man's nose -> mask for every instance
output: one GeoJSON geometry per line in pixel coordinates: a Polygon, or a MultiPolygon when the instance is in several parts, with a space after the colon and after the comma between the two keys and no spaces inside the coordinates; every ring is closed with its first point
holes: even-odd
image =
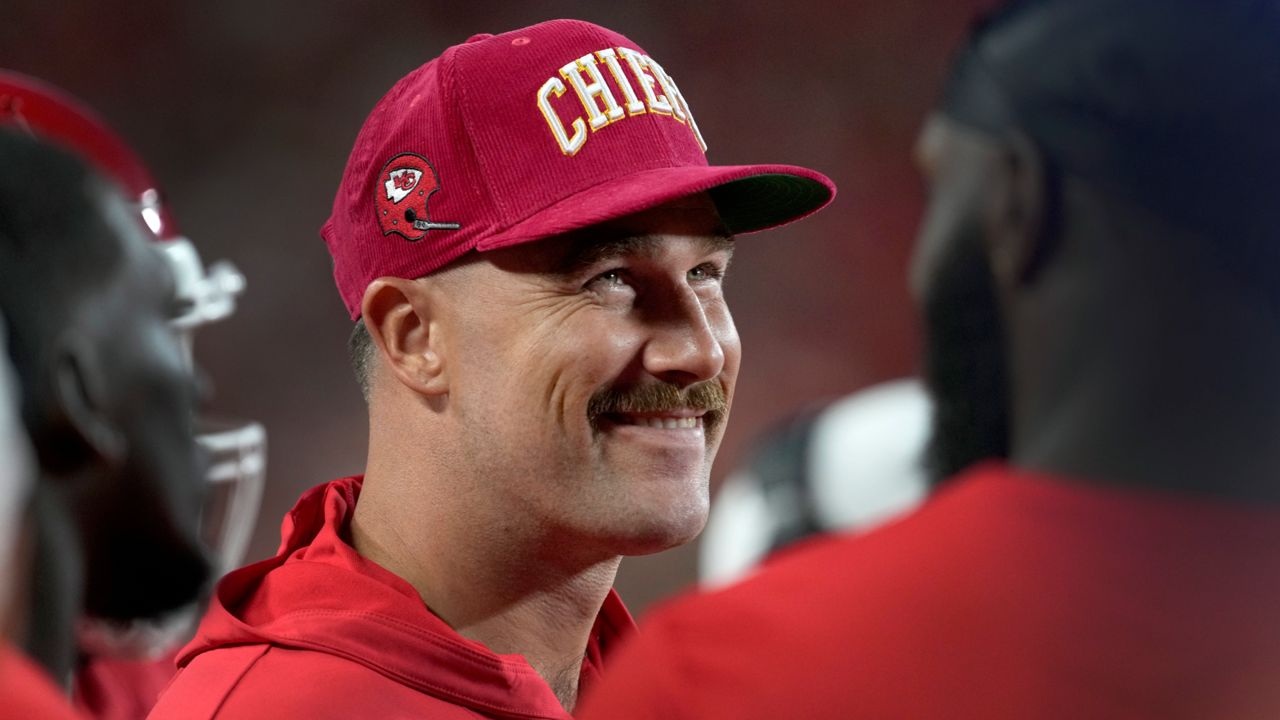
{"type": "Polygon", "coordinates": [[[717,328],[708,316],[707,309],[692,289],[685,287],[675,292],[662,303],[663,307],[651,309],[652,334],[645,348],[643,359],[646,371],[658,378],[680,386],[687,386],[717,377],[725,367],[725,352],[717,328]]]}

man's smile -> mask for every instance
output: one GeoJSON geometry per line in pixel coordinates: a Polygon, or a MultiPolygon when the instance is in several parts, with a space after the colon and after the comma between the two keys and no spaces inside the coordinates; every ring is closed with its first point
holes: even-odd
{"type": "Polygon", "coordinates": [[[701,430],[703,426],[703,416],[707,414],[705,410],[684,409],[655,413],[608,413],[602,418],[615,425],[625,425],[670,430],[701,430]]]}

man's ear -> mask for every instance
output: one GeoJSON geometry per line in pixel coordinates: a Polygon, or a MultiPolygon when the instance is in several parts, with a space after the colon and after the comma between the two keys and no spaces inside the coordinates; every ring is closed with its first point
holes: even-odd
{"type": "Polygon", "coordinates": [[[437,396],[447,393],[448,388],[442,351],[442,339],[432,305],[432,299],[418,281],[384,276],[375,280],[367,287],[362,302],[362,321],[386,364],[403,385],[424,396],[437,396]]]}
{"type": "MultiPolygon", "coordinates": [[[[51,416],[58,440],[60,461],[70,465],[101,462],[111,466],[122,465],[128,452],[128,440],[113,416],[109,403],[109,371],[91,339],[76,330],[70,330],[57,338],[49,372],[53,406],[51,416]]],[[[74,472],[75,467],[66,467],[67,472],[74,472]]]]}
{"type": "Polygon", "coordinates": [[[1045,232],[1049,190],[1044,156],[1032,140],[1022,132],[1014,131],[1001,138],[995,167],[991,177],[992,184],[985,222],[993,275],[1001,289],[1013,290],[1032,281],[1040,261],[1048,250],[1049,235],[1045,232]]]}

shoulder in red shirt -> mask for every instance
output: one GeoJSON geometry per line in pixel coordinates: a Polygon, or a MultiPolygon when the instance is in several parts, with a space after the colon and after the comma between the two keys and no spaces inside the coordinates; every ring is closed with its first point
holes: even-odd
{"type": "Polygon", "coordinates": [[[869,534],[817,541],[782,558],[735,587],[679,599],[653,614],[580,708],[583,720],[823,718],[1280,718],[1280,511],[1156,491],[1126,491],[1024,473],[990,464],[958,479],[916,513],[869,534]]]}

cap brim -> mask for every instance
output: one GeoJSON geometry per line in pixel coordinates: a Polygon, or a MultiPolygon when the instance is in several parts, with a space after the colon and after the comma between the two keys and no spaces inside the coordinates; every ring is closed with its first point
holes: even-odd
{"type": "Polygon", "coordinates": [[[479,240],[476,249],[487,251],[550,237],[640,212],[693,194],[708,192],[728,230],[734,234],[746,234],[786,224],[816,212],[831,202],[837,192],[834,183],[823,174],[805,168],[783,165],[752,165],[748,166],[706,166],[663,168],[638,172],[582,191],[543,209],[499,232],[479,240]]]}

